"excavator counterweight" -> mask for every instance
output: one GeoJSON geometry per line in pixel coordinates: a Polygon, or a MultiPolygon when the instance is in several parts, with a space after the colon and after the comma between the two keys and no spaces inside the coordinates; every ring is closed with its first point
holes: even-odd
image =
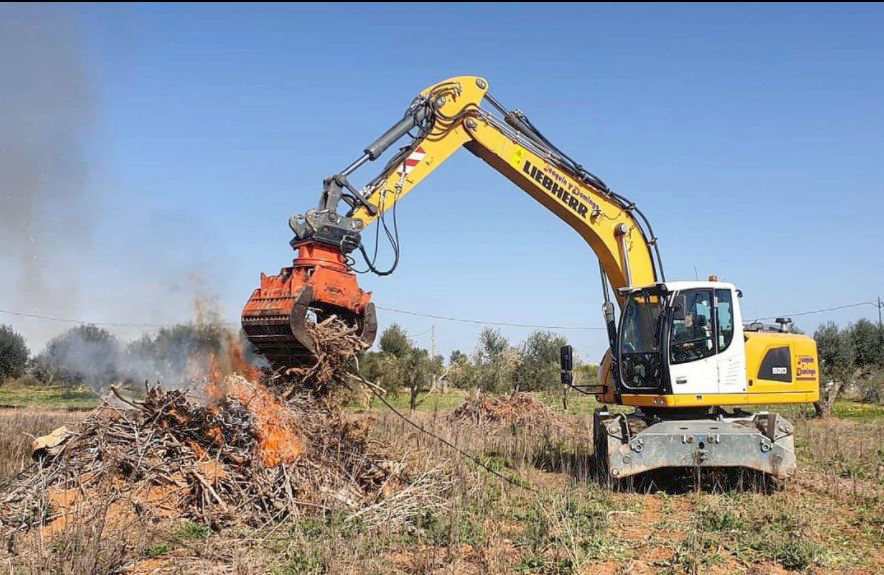
{"type": "Polygon", "coordinates": [[[261,275],[260,287],[253,292],[242,312],[242,326],[247,337],[257,350],[275,367],[295,367],[314,363],[316,350],[308,328],[311,322],[319,321],[333,314],[354,326],[367,345],[373,343],[378,328],[374,306],[370,301],[371,294],[359,288],[354,274],[347,265],[344,255],[339,249],[313,241],[304,241],[294,245],[299,252],[292,266],[283,268],[278,275],[261,275]]]}

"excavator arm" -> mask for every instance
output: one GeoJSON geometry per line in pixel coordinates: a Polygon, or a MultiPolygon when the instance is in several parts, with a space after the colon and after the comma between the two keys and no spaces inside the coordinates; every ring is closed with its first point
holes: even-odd
{"type": "Polygon", "coordinates": [[[299,253],[292,266],[282,270],[279,276],[262,276],[261,287],[255,291],[243,311],[243,325],[248,338],[275,364],[308,362],[313,347],[305,326],[311,311],[317,316],[334,313],[348,318],[371,341],[377,331],[370,295],[360,290],[350,265],[352,252],[360,250],[373,270],[373,263],[361,241],[361,231],[381,217],[460,148],[466,148],[558,216],[580,234],[599,258],[607,319],[612,346],[614,341],[614,312],[606,284],[610,283],[619,304],[623,301],[618,289],[648,286],[665,281],[653,230],[636,205],[613,191],[547,140],[521,112],[508,110],[489,95],[486,79],[462,75],[429,87],[414,99],[401,120],[365,149],[363,155],[339,173],[326,179],[318,207],[302,215],[291,216],[290,226],[296,235],[291,244],[299,253]],[[349,176],[364,164],[378,159],[385,151],[408,136],[407,141],[386,164],[381,173],[359,190],[349,182],[349,176]]]}

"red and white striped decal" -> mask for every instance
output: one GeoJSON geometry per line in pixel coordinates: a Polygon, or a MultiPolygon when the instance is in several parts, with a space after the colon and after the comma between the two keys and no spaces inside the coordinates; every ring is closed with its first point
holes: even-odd
{"type": "Polygon", "coordinates": [[[397,171],[398,174],[409,174],[417,164],[423,159],[426,154],[423,148],[420,146],[412,152],[404,161],[397,171]]]}

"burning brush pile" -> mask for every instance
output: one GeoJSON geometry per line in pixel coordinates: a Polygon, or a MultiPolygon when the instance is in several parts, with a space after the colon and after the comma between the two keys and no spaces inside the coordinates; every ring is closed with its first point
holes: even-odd
{"type": "Polygon", "coordinates": [[[333,398],[334,381],[343,381],[347,362],[363,350],[363,343],[341,323],[328,322],[313,327],[322,352],[315,366],[250,379],[234,374],[210,383],[208,393],[215,400],[199,402],[185,392],[150,387],[140,400],[121,397],[121,407],[104,404],[73,429],[60,428],[36,445],[35,463],[0,493],[0,524],[9,529],[24,530],[62,520],[73,506],[111,498],[119,513],[167,517],[184,517],[218,527],[231,523],[260,525],[303,514],[317,514],[336,509],[350,510],[356,515],[396,500],[405,505],[420,505],[420,497],[414,497],[423,479],[407,478],[404,462],[391,458],[369,435],[369,425],[350,421],[343,415],[340,401],[333,398]]]}
{"type": "Polygon", "coordinates": [[[537,429],[553,427],[557,424],[559,418],[546,406],[528,393],[518,392],[499,396],[485,397],[477,395],[466,400],[450,414],[449,419],[452,423],[470,423],[481,426],[514,426],[521,429],[537,429]]]}

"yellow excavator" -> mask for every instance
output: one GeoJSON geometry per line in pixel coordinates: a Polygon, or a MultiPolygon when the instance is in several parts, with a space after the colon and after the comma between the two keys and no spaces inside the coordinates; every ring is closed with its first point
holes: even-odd
{"type": "MultiPolygon", "coordinates": [[[[617,482],[651,470],[666,468],[743,468],[785,480],[796,468],[792,425],[776,413],[743,411],[746,406],[815,402],[819,394],[818,355],[813,338],[791,333],[785,317],[777,325],[744,324],[740,306],[741,292],[732,284],[710,277],[708,281],[666,281],[657,239],[648,220],[635,203],[610,189],[604,182],[550,142],[520,110],[509,110],[489,94],[485,78],[461,75],[426,88],[411,102],[401,120],[365,149],[356,161],[324,181],[319,206],[289,220],[297,258],[277,275],[264,275],[242,312],[242,327],[255,348],[277,367],[312,363],[315,350],[307,325],[331,314],[348,320],[370,345],[378,327],[370,294],[358,288],[352,254],[361,252],[370,271],[383,275],[391,273],[398,262],[398,231],[395,225],[395,204],[463,146],[559,217],[585,239],[600,261],[602,306],[610,347],[602,359],[598,384],[578,387],[605,405],[633,406],[633,413],[612,413],[602,407],[594,413],[594,444],[597,466],[605,480],[617,482]],[[376,219],[393,246],[396,261],[388,271],[376,268],[377,244],[367,250],[360,235],[376,219]],[[405,141],[375,178],[357,190],[348,177],[366,163],[375,160],[400,140],[405,141]],[[385,215],[393,213],[393,231],[385,215]]],[[[571,386],[571,348],[562,348],[562,382],[571,386]]]]}

